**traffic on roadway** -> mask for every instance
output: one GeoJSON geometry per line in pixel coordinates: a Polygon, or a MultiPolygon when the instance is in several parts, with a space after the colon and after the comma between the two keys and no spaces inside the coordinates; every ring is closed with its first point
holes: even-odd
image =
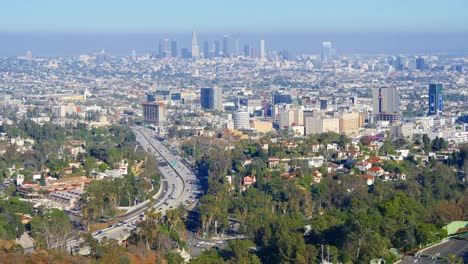
{"type": "MultiPolygon", "coordinates": [[[[140,210],[133,212],[135,213],[128,214],[128,218],[124,219],[118,223],[97,231],[92,234],[94,238],[100,240],[104,238],[115,239],[120,242],[126,239],[130,236],[132,230],[136,229],[137,223],[144,218],[144,212],[152,208],[163,214],[168,210],[174,209],[182,205],[186,207],[191,207],[197,202],[197,198],[201,192],[198,185],[194,171],[178,156],[171,151],[157,138],[152,130],[142,127],[133,126],[132,129],[135,134],[138,144],[151,154],[153,154],[158,162],[158,167],[161,177],[161,190],[153,197],[155,201],[152,205],[149,200],[145,201],[143,207],[140,203],[140,210]]],[[[67,242],[67,247],[75,251],[80,252],[79,245],[81,241],[78,239],[73,239],[67,242]]]]}

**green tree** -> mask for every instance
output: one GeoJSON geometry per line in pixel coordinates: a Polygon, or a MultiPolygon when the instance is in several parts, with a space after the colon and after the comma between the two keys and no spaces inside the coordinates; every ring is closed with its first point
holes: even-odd
{"type": "Polygon", "coordinates": [[[430,151],[432,147],[431,148],[431,143],[430,139],[427,134],[424,134],[422,139],[423,143],[423,148],[425,153],[428,154],[430,151]]]}
{"type": "Polygon", "coordinates": [[[44,249],[48,249],[53,248],[65,250],[66,241],[71,233],[72,231],[72,225],[70,220],[64,211],[57,209],[51,209],[42,215],[38,215],[32,219],[31,224],[33,237],[35,238],[35,243],[36,247],[44,249]]]}
{"type": "Polygon", "coordinates": [[[44,173],[41,173],[41,176],[39,184],[42,186],[45,186],[46,184],[45,177],[44,173]]]}
{"type": "Polygon", "coordinates": [[[165,258],[168,264],[183,264],[184,262],[184,260],[181,255],[175,252],[168,252],[167,254],[166,252],[165,258]]]}

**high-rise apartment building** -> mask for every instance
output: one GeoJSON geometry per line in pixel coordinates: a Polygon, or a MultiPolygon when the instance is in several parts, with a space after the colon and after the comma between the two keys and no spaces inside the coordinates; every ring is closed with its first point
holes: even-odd
{"type": "Polygon", "coordinates": [[[375,114],[380,113],[395,113],[399,112],[399,107],[400,103],[398,89],[395,87],[385,87],[381,88],[377,88],[373,89],[373,110],[375,114]]]}
{"type": "Polygon", "coordinates": [[[438,115],[442,112],[443,108],[443,99],[442,95],[443,85],[441,84],[430,84],[429,87],[429,104],[428,115],[438,115]]]}
{"type": "Polygon", "coordinates": [[[401,117],[399,113],[399,107],[400,103],[398,89],[395,87],[384,87],[378,88],[373,89],[373,111],[376,118],[374,119],[377,121],[388,121],[392,122],[398,121],[401,117]]]}
{"type": "Polygon", "coordinates": [[[339,131],[340,133],[344,133],[348,135],[358,134],[359,130],[363,125],[364,127],[364,120],[363,116],[356,112],[352,112],[348,113],[342,113],[339,120],[339,131]]]}
{"type": "Polygon", "coordinates": [[[293,124],[296,126],[303,126],[304,124],[303,120],[304,120],[303,116],[304,112],[301,108],[297,108],[293,110],[294,112],[294,117],[293,124]]]}
{"type": "Polygon", "coordinates": [[[164,103],[153,102],[149,102],[147,101],[142,103],[144,122],[145,123],[149,124],[153,124],[157,126],[164,126],[166,119],[166,108],[164,103]]]}
{"type": "Polygon", "coordinates": [[[222,91],[221,88],[217,87],[208,87],[206,88],[201,88],[200,93],[200,104],[202,108],[213,110],[217,110],[222,111],[223,109],[222,95],[222,91]]]}
{"type": "Polygon", "coordinates": [[[249,119],[250,117],[248,112],[243,110],[239,110],[235,112],[234,111],[233,117],[234,125],[234,129],[238,130],[243,129],[250,129],[250,123],[249,119]]]}
{"type": "Polygon", "coordinates": [[[294,121],[294,111],[290,109],[286,109],[286,110],[280,112],[279,117],[279,125],[280,129],[286,129],[290,127],[294,121]]]}
{"type": "Polygon", "coordinates": [[[331,132],[340,133],[340,125],[339,118],[333,117],[309,117],[305,118],[305,127],[306,135],[315,134],[319,134],[327,132],[331,132]]]}

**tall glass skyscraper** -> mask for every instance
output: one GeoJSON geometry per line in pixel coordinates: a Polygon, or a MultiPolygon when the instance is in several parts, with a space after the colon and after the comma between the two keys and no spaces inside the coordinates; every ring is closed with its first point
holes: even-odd
{"type": "Polygon", "coordinates": [[[219,57],[220,55],[220,42],[219,40],[215,40],[214,43],[214,57],[219,57]]]}
{"type": "Polygon", "coordinates": [[[213,87],[201,88],[200,93],[200,104],[202,108],[223,111],[222,92],[221,88],[214,86],[216,87],[213,87]]]}
{"type": "Polygon", "coordinates": [[[170,53],[169,52],[169,39],[165,38],[166,39],[161,39],[159,43],[159,58],[165,58],[169,57],[170,53]]]}
{"type": "Polygon", "coordinates": [[[210,58],[209,42],[208,41],[204,41],[203,48],[203,57],[206,58],[210,58]]]}
{"type": "Polygon", "coordinates": [[[223,56],[225,57],[229,57],[229,37],[228,35],[224,35],[223,40],[223,56]]]}
{"type": "Polygon", "coordinates": [[[443,100],[442,93],[443,85],[441,84],[429,84],[429,106],[428,115],[439,115],[441,111],[442,113],[443,107],[443,100]]]}
{"type": "Polygon", "coordinates": [[[177,47],[177,43],[176,39],[171,39],[171,57],[176,58],[178,55],[177,47]]]}

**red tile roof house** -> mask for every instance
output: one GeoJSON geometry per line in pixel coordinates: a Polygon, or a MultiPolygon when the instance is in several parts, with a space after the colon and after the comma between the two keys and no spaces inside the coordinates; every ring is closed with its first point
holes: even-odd
{"type": "Polygon", "coordinates": [[[284,173],[280,175],[281,178],[289,180],[292,180],[296,178],[294,174],[290,173],[284,173]]]}
{"type": "Polygon", "coordinates": [[[276,167],[279,163],[280,159],[275,157],[270,157],[268,160],[269,167],[271,168],[276,167]]]}
{"type": "Polygon", "coordinates": [[[363,161],[365,162],[357,162],[356,164],[356,168],[357,168],[361,171],[365,173],[368,172],[366,171],[372,167],[372,164],[369,162],[363,161]]]}
{"type": "Polygon", "coordinates": [[[320,172],[316,170],[316,171],[313,172],[312,175],[314,179],[314,182],[310,183],[313,184],[319,184],[321,181],[322,177],[322,173],[320,173],[320,172]]]}
{"type": "Polygon", "coordinates": [[[378,177],[384,174],[385,172],[383,168],[381,167],[372,167],[367,170],[367,172],[368,174],[374,176],[374,177],[378,177]]]}
{"type": "Polygon", "coordinates": [[[289,150],[289,148],[293,148],[297,147],[297,143],[289,142],[282,142],[281,145],[287,147],[289,150]]]}
{"type": "Polygon", "coordinates": [[[378,157],[373,157],[369,159],[366,161],[372,164],[379,164],[383,161],[378,157]]]}
{"type": "Polygon", "coordinates": [[[329,163],[328,165],[327,163],[327,172],[329,173],[334,172],[339,169],[343,168],[343,165],[338,165],[333,163],[329,163]]]}
{"type": "Polygon", "coordinates": [[[366,180],[367,185],[373,185],[375,181],[375,179],[376,177],[372,175],[366,174],[361,174],[358,176],[362,179],[366,180]]]}
{"type": "Polygon", "coordinates": [[[250,176],[247,176],[243,178],[243,187],[246,188],[250,187],[252,185],[256,182],[256,176],[254,175],[250,176]]]}

